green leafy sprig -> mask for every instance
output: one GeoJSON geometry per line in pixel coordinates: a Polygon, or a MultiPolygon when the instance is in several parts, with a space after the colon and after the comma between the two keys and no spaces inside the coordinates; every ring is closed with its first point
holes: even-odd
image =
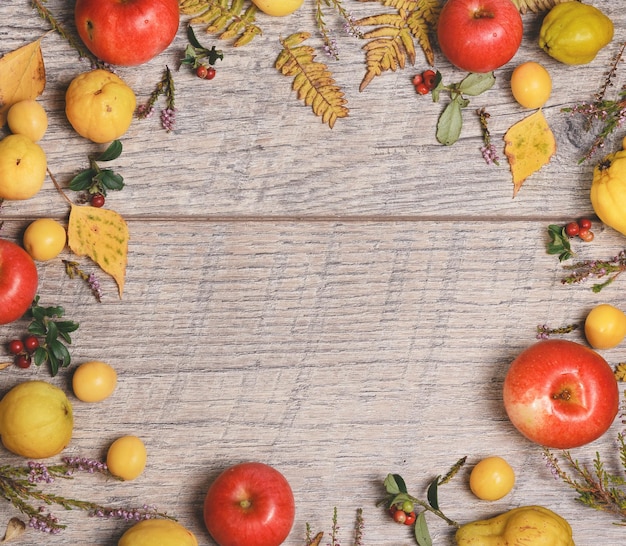
{"type": "Polygon", "coordinates": [[[547,245],[547,253],[553,255],[558,255],[560,261],[564,261],[571,258],[575,255],[571,249],[570,239],[565,230],[566,227],[552,224],[548,226],[548,232],[550,239],[547,245]]]}
{"type": "Polygon", "coordinates": [[[427,490],[427,501],[417,498],[409,494],[404,478],[397,474],[387,474],[384,484],[388,497],[382,502],[388,509],[395,505],[401,504],[408,501],[422,508],[417,515],[414,527],[414,535],[418,546],[433,546],[426,518],[426,512],[434,514],[451,526],[459,528],[459,524],[445,515],[439,507],[438,496],[438,488],[447,483],[456,475],[466,462],[466,456],[457,461],[443,478],[440,474],[430,481],[427,490]]]}
{"type": "Polygon", "coordinates": [[[200,65],[206,65],[207,61],[209,65],[214,65],[218,59],[223,61],[223,54],[222,50],[217,50],[214,45],[209,49],[202,45],[197,38],[191,24],[187,28],[187,36],[189,43],[185,50],[185,55],[180,64],[188,66],[193,70],[197,69],[200,65]]]}
{"type": "Polygon", "coordinates": [[[43,341],[33,354],[33,363],[38,366],[48,362],[52,376],[56,376],[60,367],[68,367],[71,362],[71,356],[64,342],[71,345],[70,334],[79,328],[79,324],[73,321],[65,320],[60,320],[65,314],[64,308],[60,306],[43,307],[39,305],[39,296],[36,296],[28,312],[31,319],[28,329],[29,333],[39,338],[43,338],[43,341]]]}
{"type": "Polygon", "coordinates": [[[438,83],[432,92],[433,102],[439,102],[441,92],[448,92],[451,100],[440,114],[437,125],[436,138],[441,144],[452,145],[460,138],[463,122],[462,109],[468,106],[470,102],[467,96],[477,96],[491,89],[495,83],[496,79],[493,72],[483,74],[470,73],[460,82],[446,85],[438,72],[438,83]]]}
{"type": "Polygon", "coordinates": [[[147,505],[139,508],[113,508],[104,506],[97,503],[69,498],[46,492],[36,486],[40,484],[51,484],[57,479],[72,479],[76,470],[91,474],[103,474],[109,478],[116,478],[109,473],[105,463],[91,459],[75,457],[65,457],[62,463],[51,465],[30,461],[25,466],[11,465],[0,465],[0,496],[6,499],[28,519],[28,525],[33,529],[52,534],[57,534],[67,527],[53,514],[44,512],[39,506],[40,502],[48,506],[56,505],[67,510],[77,509],[85,511],[92,516],[123,519],[129,521],[136,521],[155,518],[176,519],[147,505]]]}
{"type": "Polygon", "coordinates": [[[122,143],[118,140],[114,140],[105,151],[94,156],[89,156],[89,168],[83,170],[73,177],[69,184],[69,188],[74,191],[86,191],[91,195],[99,193],[106,196],[108,190],[121,190],[124,186],[124,181],[122,176],[110,169],[104,169],[99,166],[97,162],[108,162],[116,159],[121,155],[123,148],[122,143]]]}

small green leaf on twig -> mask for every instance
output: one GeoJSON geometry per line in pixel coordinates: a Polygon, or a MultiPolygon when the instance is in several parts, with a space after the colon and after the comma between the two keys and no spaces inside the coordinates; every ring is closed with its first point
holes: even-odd
{"type": "Polygon", "coordinates": [[[43,307],[39,305],[39,296],[36,296],[29,311],[31,322],[28,327],[28,333],[43,339],[40,345],[33,353],[33,363],[38,366],[48,362],[52,376],[56,376],[60,368],[69,366],[71,362],[71,356],[64,342],[71,345],[71,338],[70,334],[79,328],[79,323],[61,319],[66,311],[60,306],[43,307]]]}
{"type": "Polygon", "coordinates": [[[73,191],[86,191],[91,195],[99,193],[106,196],[108,190],[121,190],[124,186],[123,177],[110,169],[102,169],[97,162],[107,162],[118,158],[121,154],[123,149],[122,144],[119,140],[114,140],[104,152],[89,158],[89,168],[83,170],[73,177],[69,184],[69,188],[73,191]]]}
{"type": "Polygon", "coordinates": [[[427,523],[425,515],[425,512],[421,512],[417,517],[415,525],[415,536],[418,546],[432,546],[432,539],[429,532],[427,523]]]}
{"type": "Polygon", "coordinates": [[[553,255],[559,255],[559,261],[564,261],[573,257],[574,253],[572,252],[569,238],[565,231],[565,227],[557,225],[548,225],[548,231],[550,239],[547,245],[547,253],[553,255]]]}
{"type": "Polygon", "coordinates": [[[484,74],[470,73],[460,82],[448,85],[444,84],[442,80],[438,77],[438,83],[432,92],[433,101],[438,102],[442,91],[447,91],[450,95],[451,100],[446,106],[440,115],[437,125],[436,138],[441,144],[448,145],[454,144],[460,137],[463,122],[462,113],[462,109],[468,106],[470,102],[465,96],[477,96],[489,90],[495,83],[495,77],[493,72],[484,74]]]}

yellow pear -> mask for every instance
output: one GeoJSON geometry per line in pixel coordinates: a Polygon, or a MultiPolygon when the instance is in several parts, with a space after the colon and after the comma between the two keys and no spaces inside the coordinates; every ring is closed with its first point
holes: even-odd
{"type": "Polygon", "coordinates": [[[13,453],[32,459],[40,459],[53,456],[61,452],[69,443],[73,432],[73,412],[72,407],[64,391],[57,387],[44,381],[32,380],[18,384],[6,393],[0,402],[0,439],[5,447],[13,453]]]}

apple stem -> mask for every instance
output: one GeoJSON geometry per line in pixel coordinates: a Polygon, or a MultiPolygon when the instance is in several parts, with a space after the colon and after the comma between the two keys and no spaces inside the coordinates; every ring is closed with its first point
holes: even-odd
{"type": "Polygon", "coordinates": [[[560,400],[567,401],[571,399],[571,392],[567,389],[564,390],[558,393],[554,394],[552,398],[556,400],[560,400]]]}
{"type": "Polygon", "coordinates": [[[247,499],[243,499],[245,500],[240,501],[240,507],[245,510],[249,509],[250,508],[252,503],[247,499]]]}
{"type": "Polygon", "coordinates": [[[481,8],[481,9],[476,10],[473,14],[473,18],[476,19],[481,19],[486,18],[493,19],[495,16],[493,12],[494,11],[489,11],[481,8]]]}

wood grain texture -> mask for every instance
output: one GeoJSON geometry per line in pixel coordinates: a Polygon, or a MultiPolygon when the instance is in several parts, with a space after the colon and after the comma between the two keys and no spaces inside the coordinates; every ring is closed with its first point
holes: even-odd
{"type": "MultiPolygon", "coordinates": [[[[623,31],[626,16],[616,3],[601,7],[616,21],[616,42],[585,68],[558,66],[534,47],[540,16],[527,15],[525,42],[513,63],[500,72],[495,89],[471,102],[461,141],[448,149],[436,143],[433,132],[441,106],[416,95],[410,83],[413,68],[377,77],[362,94],[357,89],[365,69],[359,40],[346,38],[333,72],[349,96],[350,117],[329,129],[293,96],[288,82],[272,68],[280,36],[302,28],[315,29],[312,4],[287,19],[262,18],[264,33],[256,45],[234,51],[227,46],[215,80],[205,82],[177,70],[177,129],[169,135],[160,129],[157,118],[133,123],[116,166],[128,183],[122,192],[111,193],[106,204],[128,219],[131,237],[124,299],[119,301],[114,282],[101,273],[104,301],[97,305],[82,281],[66,277],[60,259],[39,265],[41,303],[64,305],[68,317],[81,323],[71,350],[74,363],[101,358],[117,369],[120,381],[114,396],[100,404],[87,405],[73,398],[77,427],[67,455],[102,457],[111,441],[126,433],[144,438],[149,454],[148,468],[137,481],[121,483],[85,475],[50,487],[56,492],[113,505],[155,504],[193,531],[202,545],[214,544],[202,524],[202,500],[211,481],[226,466],[254,458],[276,466],[290,481],[297,500],[296,522],[286,546],[303,546],[307,521],[316,530],[330,531],[334,506],[338,509],[341,545],[352,544],[355,509],[364,508],[365,544],[379,546],[415,543],[407,529],[393,524],[376,504],[383,496],[382,480],[389,471],[403,474],[412,492],[424,497],[426,484],[466,454],[470,464],[439,493],[442,509],[461,523],[527,504],[543,504],[571,522],[577,546],[623,544],[624,531],[611,517],[581,506],[565,486],[553,480],[539,449],[522,438],[509,423],[501,403],[501,386],[510,360],[533,341],[538,323],[558,326],[580,321],[601,300],[623,306],[622,278],[598,296],[586,286],[562,286],[562,266],[545,252],[548,224],[592,213],[588,195],[592,164],[576,163],[589,137],[560,108],[589,98],[597,90],[623,31]],[[529,179],[515,199],[506,162],[488,168],[482,159],[480,128],[472,107],[488,106],[494,139],[527,113],[513,103],[507,88],[513,64],[536,58],[553,71],[554,93],[544,111],[559,139],[558,154],[546,168],[529,179]],[[467,488],[471,464],[492,453],[505,457],[517,471],[517,484],[510,496],[493,503],[476,501],[467,488]]],[[[49,114],[50,128],[42,142],[52,171],[64,186],[97,147],[74,135],[63,115],[63,92],[72,77],[86,68],[56,34],[43,39],[49,85],[41,99],[49,114]]],[[[128,524],[52,509],[69,527],[60,535],[47,537],[30,530],[20,541],[25,545],[82,543],[114,546],[128,524]]],[[[43,191],[28,202],[5,203],[0,211],[3,237],[18,241],[28,222],[41,215],[67,220],[67,206],[48,180],[43,191]]],[[[26,2],[0,3],[0,46],[4,53],[40,36],[47,28],[26,2]]],[[[186,42],[182,26],[172,48],[146,66],[117,70],[145,101],[166,63],[176,69],[186,42]]],[[[623,237],[595,222],[593,244],[573,243],[580,258],[610,258],[624,247],[623,237]]],[[[0,379],[1,393],[28,377],[43,378],[70,390],[71,369],[52,379],[45,369],[7,369],[0,379]]],[[[573,453],[589,463],[598,450],[617,471],[615,436],[622,426],[619,418],[604,438],[573,453]]],[[[453,530],[429,517],[435,545],[453,545],[453,530]]],[[[22,334],[26,321],[0,327],[0,343],[22,334]]],[[[71,5],[57,0],[46,4],[71,26],[71,5]]],[[[349,3],[358,16],[381,11],[375,3],[349,3]]],[[[602,352],[612,365],[626,359],[624,347],[602,352]]],[[[440,59],[439,69],[452,81],[464,76],[440,59]]],[[[18,513],[7,503],[0,505],[0,525],[18,513]]],[[[23,462],[5,450],[0,453],[0,464],[23,462]]],[[[98,271],[91,263],[80,259],[85,270],[98,271]]],[[[585,341],[578,331],[570,339],[585,341]]]]}

